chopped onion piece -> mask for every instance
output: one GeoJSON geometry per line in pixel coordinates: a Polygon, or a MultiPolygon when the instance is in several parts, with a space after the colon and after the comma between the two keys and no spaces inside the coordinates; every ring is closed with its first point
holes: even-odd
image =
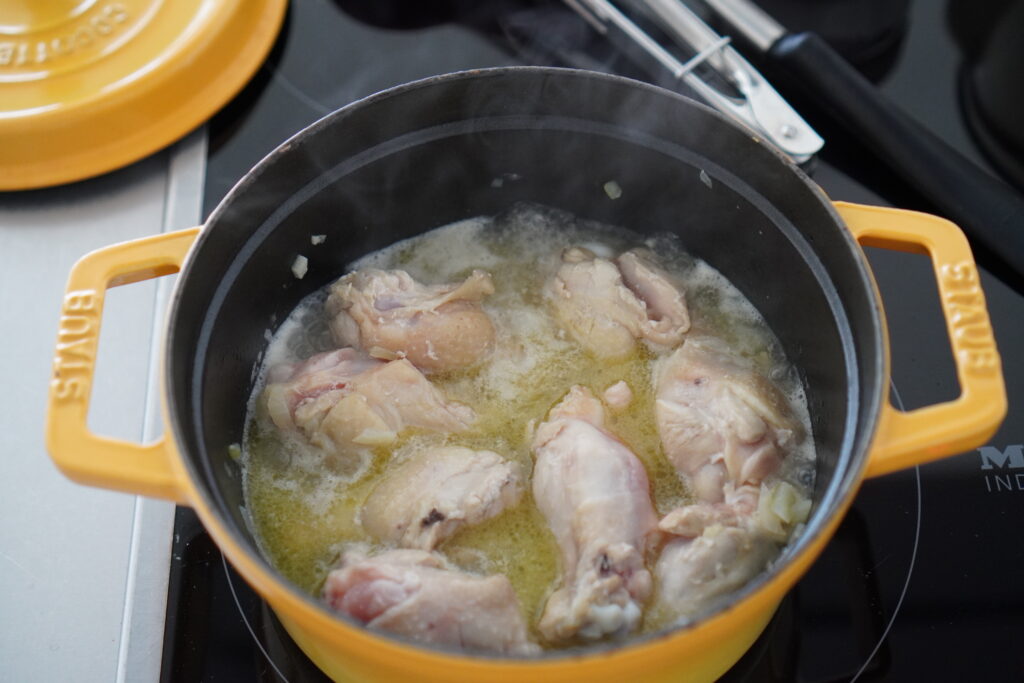
{"type": "Polygon", "coordinates": [[[622,196],[622,188],[615,180],[606,182],[603,186],[603,188],[608,197],[613,200],[617,199],[622,196]]]}
{"type": "Polygon", "coordinates": [[[781,482],[769,488],[766,484],[762,484],[757,514],[758,524],[765,534],[779,541],[787,540],[792,529],[795,525],[805,522],[810,512],[811,501],[803,496],[797,489],[787,482],[781,482]]]}

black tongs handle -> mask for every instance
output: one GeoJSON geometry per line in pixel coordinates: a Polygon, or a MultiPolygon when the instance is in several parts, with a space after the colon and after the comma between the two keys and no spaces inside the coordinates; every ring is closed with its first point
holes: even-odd
{"type": "Polygon", "coordinates": [[[928,200],[947,218],[956,223],[988,253],[984,255],[1012,269],[1019,278],[1024,278],[1024,199],[1010,187],[988,174],[895,106],[818,36],[812,33],[784,35],[769,48],[768,55],[808,94],[928,200]]]}

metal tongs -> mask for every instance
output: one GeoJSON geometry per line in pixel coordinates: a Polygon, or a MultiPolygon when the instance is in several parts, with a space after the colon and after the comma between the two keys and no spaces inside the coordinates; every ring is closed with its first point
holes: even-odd
{"type": "Polygon", "coordinates": [[[667,70],[673,78],[683,83],[710,105],[760,134],[799,164],[808,161],[824,144],[823,140],[753,67],[730,44],[730,38],[719,35],[679,0],[630,0],[632,5],[650,16],[674,39],[695,53],[687,62],[679,60],[607,0],[563,0],[602,34],[616,33],[628,39],[667,70]],[[696,70],[701,64],[710,67],[729,87],[702,77],[696,70]]]}

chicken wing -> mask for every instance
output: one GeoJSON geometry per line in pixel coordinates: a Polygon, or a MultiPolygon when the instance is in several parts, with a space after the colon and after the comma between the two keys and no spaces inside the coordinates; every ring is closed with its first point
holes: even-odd
{"type": "Polygon", "coordinates": [[[620,635],[634,630],[640,621],[642,606],[652,588],[652,578],[645,565],[645,554],[657,534],[657,518],[650,499],[649,482],[642,463],[624,444],[604,429],[604,408],[588,389],[576,386],[550,413],[534,434],[533,448],[536,458],[533,483],[533,496],[562,550],[562,582],[546,603],[538,629],[549,641],[558,642],[580,637],[593,640],[611,634],[620,635]]]}

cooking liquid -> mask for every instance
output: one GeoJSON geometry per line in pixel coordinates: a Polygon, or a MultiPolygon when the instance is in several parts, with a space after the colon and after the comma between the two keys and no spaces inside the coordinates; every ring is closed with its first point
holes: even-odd
{"type": "MultiPolygon", "coordinates": [[[[634,393],[630,406],[618,415],[608,409],[606,426],[640,458],[648,472],[656,511],[661,515],[693,500],[661,450],[654,415],[652,364],[657,356],[638,343],[636,353],[620,362],[595,361],[561,331],[549,313],[541,288],[558,266],[563,248],[581,244],[608,258],[636,245],[653,248],[662,263],[684,283],[694,329],[718,334],[751,360],[789,396],[794,412],[810,436],[805,399],[797,376],[785,363],[774,337],[746,299],[712,268],[687,256],[669,236],[646,239],[622,230],[576,221],[564,214],[536,207],[519,207],[503,217],[461,222],[388,247],[353,264],[351,268],[404,269],[422,283],[462,281],[475,267],[490,272],[497,291],[483,302],[498,331],[495,352],[482,366],[469,371],[429,376],[448,398],[472,406],[479,416],[469,432],[458,434],[403,432],[395,445],[360,456],[319,454],[295,436],[280,434],[267,417],[260,401],[262,380],[254,393],[242,459],[247,509],[258,542],[274,566],[303,589],[315,595],[347,545],[375,543],[362,529],[357,518],[363,502],[390,466],[423,447],[445,444],[492,450],[532,471],[531,431],[574,384],[583,384],[600,396],[606,388],[623,379],[634,393]]],[[[534,638],[541,640],[536,629],[546,598],[560,578],[559,548],[532,499],[528,482],[522,503],[491,520],[465,529],[438,548],[454,563],[470,571],[507,574],[523,606],[534,638]]],[[[277,363],[298,361],[333,347],[326,327],[322,291],[302,303],[279,330],[267,352],[263,373],[277,363]]],[[[805,494],[814,479],[811,437],[788,459],[781,475],[805,494]]],[[[646,611],[641,633],[658,630],[680,617],[655,606],[646,611]]]]}

